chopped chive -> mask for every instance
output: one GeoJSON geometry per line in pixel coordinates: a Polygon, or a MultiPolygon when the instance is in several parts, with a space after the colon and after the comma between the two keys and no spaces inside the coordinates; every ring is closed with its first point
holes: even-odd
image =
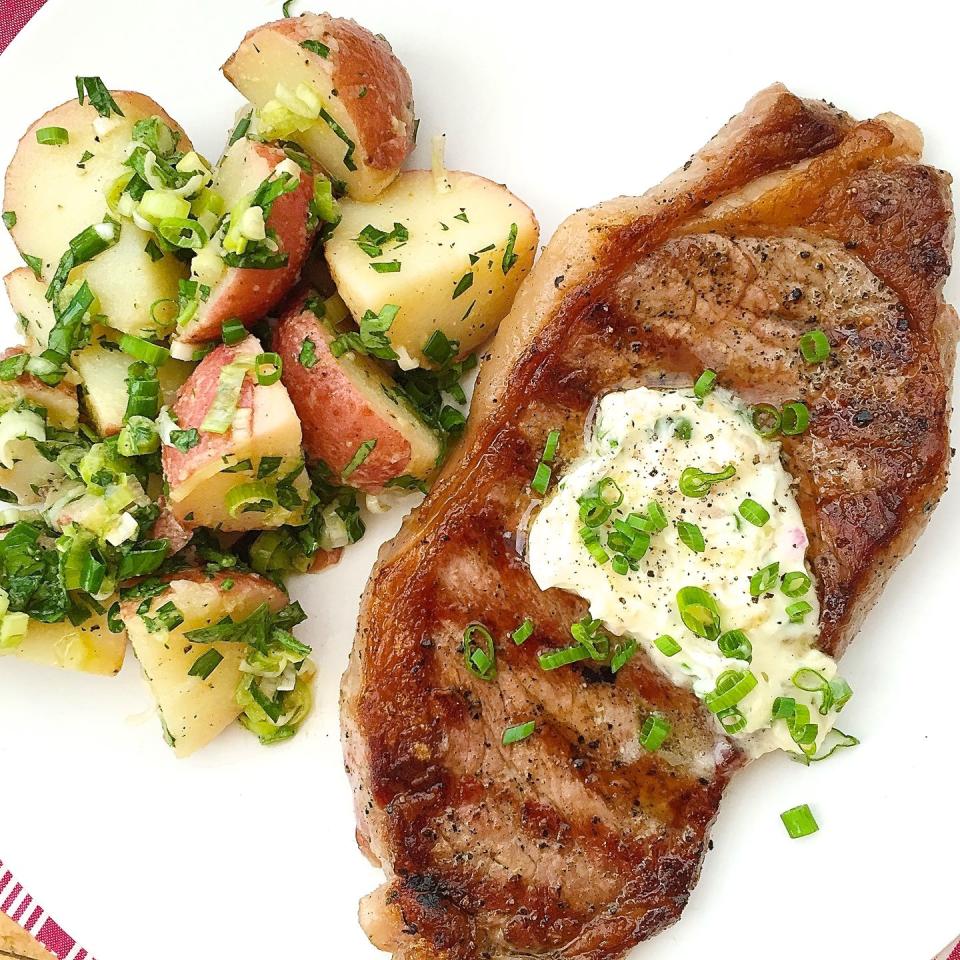
{"type": "Polygon", "coordinates": [[[695,524],[680,520],[677,524],[678,534],[681,542],[694,552],[699,553],[705,551],[705,542],[701,529],[695,524]]]}
{"type": "Polygon", "coordinates": [[[524,723],[508,727],[503,731],[502,738],[503,745],[510,745],[526,739],[534,733],[536,726],[535,721],[528,721],[524,723]]]}
{"type": "Polygon", "coordinates": [[[224,657],[215,649],[211,648],[204,653],[193,663],[188,672],[189,676],[199,677],[201,679],[207,679],[222,661],[224,657]]]}
{"type": "Polygon", "coordinates": [[[711,392],[714,386],[717,376],[715,371],[708,369],[701,373],[694,385],[694,393],[697,398],[702,400],[705,396],[711,392]]]}
{"type": "Polygon", "coordinates": [[[379,261],[369,263],[371,269],[380,274],[397,273],[401,271],[401,261],[379,261]]]}
{"type": "Polygon", "coordinates": [[[611,672],[615,674],[626,665],[635,654],[638,648],[636,641],[630,637],[627,641],[618,645],[611,659],[610,664],[611,672]]]}
{"type": "Polygon", "coordinates": [[[742,517],[750,523],[757,527],[763,527],[770,519],[770,514],[763,506],[750,498],[746,498],[739,506],[739,512],[742,517]]]}
{"type": "Polygon", "coordinates": [[[468,671],[479,679],[486,681],[492,681],[496,675],[496,656],[494,640],[492,635],[486,627],[479,623],[471,623],[464,631],[463,637],[464,657],[466,667],[468,671]]]}
{"type": "Polygon", "coordinates": [[[36,131],[36,139],[38,144],[45,145],[63,145],[69,143],[69,132],[63,127],[52,126],[40,128],[36,131]]]}
{"type": "Polygon", "coordinates": [[[512,639],[517,646],[521,645],[534,633],[534,623],[529,617],[524,619],[520,626],[515,629],[512,634],[512,639]]]}
{"type": "Polygon", "coordinates": [[[538,663],[541,668],[548,671],[589,658],[591,653],[579,643],[569,647],[538,654],[538,663]]]}
{"type": "Polygon", "coordinates": [[[805,619],[806,615],[812,611],[812,606],[808,601],[800,600],[788,605],[785,611],[789,619],[793,623],[801,623],[805,619]]]}
{"type": "Polygon", "coordinates": [[[782,812],[780,816],[786,830],[791,839],[796,839],[811,835],[819,831],[819,826],[807,803],[782,812]]]}
{"type": "Polygon", "coordinates": [[[654,640],[654,644],[657,648],[664,656],[671,657],[682,651],[681,647],[671,635],[664,634],[654,640]]]}
{"type": "Polygon", "coordinates": [[[770,591],[778,579],[779,573],[779,561],[776,561],[758,570],[758,571],[751,576],[749,583],[750,593],[752,597],[758,597],[770,591]]]}
{"type": "Polygon", "coordinates": [[[784,405],[781,412],[781,429],[783,434],[789,436],[799,435],[807,429],[810,419],[809,409],[804,403],[797,401],[784,405]]]}
{"type": "Polygon", "coordinates": [[[552,463],[554,459],[558,449],[561,433],[560,429],[553,429],[548,435],[545,445],[543,454],[541,459],[545,463],[552,463]]]}
{"type": "Polygon", "coordinates": [[[533,478],[531,482],[531,488],[537,493],[541,495],[545,494],[549,485],[552,474],[551,468],[547,464],[540,462],[537,467],[533,478]]]}
{"type": "Polygon", "coordinates": [[[668,736],[671,730],[671,724],[665,718],[652,713],[644,722],[641,728],[639,736],[641,745],[649,752],[654,752],[660,748],[668,736]]]}
{"type": "Polygon", "coordinates": [[[781,592],[788,597],[795,599],[804,595],[810,588],[812,584],[811,578],[804,572],[800,571],[792,571],[783,575],[780,587],[781,592]]]}
{"type": "Polygon", "coordinates": [[[820,364],[830,356],[830,343],[824,332],[820,329],[815,329],[803,334],[799,340],[799,348],[804,360],[809,364],[820,364]]]}

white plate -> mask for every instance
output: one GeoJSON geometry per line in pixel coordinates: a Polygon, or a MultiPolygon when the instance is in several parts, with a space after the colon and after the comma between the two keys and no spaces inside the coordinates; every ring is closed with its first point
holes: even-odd
{"type": "MultiPolygon", "coordinates": [[[[268,750],[237,728],[189,761],[176,761],[165,746],[133,656],[115,681],[3,662],[0,669],[0,854],[61,923],[102,960],[195,960],[334,956],[360,960],[379,956],[356,925],[357,900],[380,881],[353,844],[354,820],[338,740],[338,683],[352,639],[357,601],[379,543],[394,532],[401,517],[379,518],[338,568],[293,585],[311,618],[302,630],[320,662],[316,713],[295,742],[268,750]]],[[[420,164],[433,132],[447,132],[449,164],[505,181],[537,211],[546,239],[567,212],[617,194],[643,191],[684,160],[757,90],[777,78],[804,96],[824,96],[861,117],[892,109],[922,125],[930,162],[960,171],[960,128],[956,122],[955,39],[949,25],[899,5],[825,3],[736,5],[583,3],[338,2],[333,11],[386,34],[413,77],[421,129],[420,164]]],[[[742,960],[813,955],[828,959],[864,956],[928,959],[960,930],[956,874],[960,851],[955,694],[960,665],[956,610],[960,498],[950,491],[914,554],[903,564],[843,665],[856,691],[843,723],[864,740],[861,747],[809,771],[781,757],[767,757],[738,777],[726,797],[700,883],[680,923],[635,953],[646,960],[734,953],[742,960]],[[790,842],[780,824],[780,810],[810,802],[823,828],[814,838],[790,842]]],[[[21,132],[44,110],[73,96],[74,75],[100,74],[110,86],[142,90],[163,104],[207,155],[217,156],[240,97],[217,71],[249,27],[280,16],[280,0],[166,0],[162,3],[51,0],[0,60],[0,163],[6,166],[21,132]]],[[[5,235],[0,241],[3,270],[19,265],[17,254],[5,235]]],[[[3,306],[3,333],[13,341],[13,314],[3,306]]]]}

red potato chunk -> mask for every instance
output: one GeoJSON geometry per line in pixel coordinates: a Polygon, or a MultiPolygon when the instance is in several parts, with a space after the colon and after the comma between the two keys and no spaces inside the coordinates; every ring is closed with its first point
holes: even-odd
{"type": "Polygon", "coordinates": [[[300,422],[284,386],[280,381],[267,385],[257,383],[252,365],[263,350],[258,340],[251,336],[235,346],[221,345],[203,359],[180,390],[172,410],[180,430],[197,429],[198,443],[184,451],[165,443],[162,452],[164,475],[169,486],[168,505],[175,519],[188,528],[204,526],[230,531],[273,528],[289,523],[301,523],[309,495],[309,479],[303,466],[300,422]],[[240,363],[249,365],[240,385],[230,426],[219,433],[204,427],[208,414],[222,392],[231,368],[235,373],[240,363]],[[248,492],[258,488],[274,505],[260,508],[261,498],[231,509],[230,499],[234,490],[245,485],[248,492]]]}
{"type": "Polygon", "coordinates": [[[386,41],[353,21],[324,14],[309,14],[268,23],[251,30],[222,68],[224,75],[256,108],[254,130],[270,139],[291,139],[302,145],[309,155],[329,173],[346,184],[348,196],[363,200],[374,199],[396,176],[414,145],[416,126],[411,78],[386,41]],[[292,97],[298,110],[288,109],[292,97]]]}
{"type": "Polygon", "coordinates": [[[337,359],[329,349],[337,334],[333,327],[304,305],[313,295],[311,291],[301,294],[282,317],[274,335],[274,348],[283,360],[283,378],[303,426],[304,448],[309,459],[324,461],[344,482],[366,492],[379,492],[402,475],[424,479],[435,469],[441,451],[438,439],[400,395],[396,384],[376,361],[350,352],[337,359]],[[362,462],[356,463],[362,445],[375,442],[362,462]]]}
{"type": "Polygon", "coordinates": [[[280,251],[288,256],[286,265],[270,269],[224,266],[221,256],[222,230],[194,260],[194,278],[211,286],[209,295],[202,301],[193,317],[176,332],[175,340],[186,344],[199,343],[219,338],[226,319],[235,318],[248,327],[270,311],[296,283],[313,240],[314,230],[308,223],[313,192],[313,177],[292,163],[280,148],[242,138],[230,147],[217,170],[215,190],[223,196],[227,213],[278,172],[279,168],[300,178],[297,190],[282,195],[274,201],[265,222],[266,230],[275,232],[280,251]]]}

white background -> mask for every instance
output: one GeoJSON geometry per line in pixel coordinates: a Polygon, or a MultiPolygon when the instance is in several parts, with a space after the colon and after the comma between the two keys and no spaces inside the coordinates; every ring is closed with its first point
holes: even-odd
{"type": "MultiPolygon", "coordinates": [[[[318,710],[295,742],[268,750],[236,728],[192,760],[177,762],[164,745],[134,658],[115,681],[52,671],[5,659],[0,666],[0,854],[58,920],[103,960],[198,960],[337,956],[357,960],[378,957],[355,922],[357,900],[380,881],[354,846],[352,808],[338,743],[337,686],[352,638],[357,601],[377,547],[400,523],[395,515],[378,522],[342,566],[293,587],[312,618],[301,630],[319,660],[318,710]]],[[[337,0],[332,10],[386,34],[414,78],[423,159],[432,133],[447,132],[449,164],[505,181],[537,210],[546,240],[566,213],[614,195],[642,191],[681,163],[760,87],[778,78],[803,95],[828,98],[860,117],[893,109],[921,125],[931,163],[960,170],[954,14],[934,16],[934,4],[774,3],[431,3],[337,0]]],[[[680,924],[635,952],[645,960],[735,953],[740,960],[815,955],[827,960],[857,956],[927,960],[960,930],[957,713],[954,705],[960,661],[956,613],[960,501],[954,488],[936,512],[931,528],[895,577],[842,666],[857,692],[843,724],[863,739],[861,748],[807,771],[782,756],[765,758],[739,777],[726,797],[700,884],[680,924]],[[780,810],[809,801],[823,827],[816,837],[791,843],[779,823],[780,810]]],[[[280,15],[280,3],[263,0],[51,0],[0,60],[0,163],[6,166],[19,135],[43,110],[72,96],[75,74],[99,74],[112,87],[144,90],[183,124],[201,151],[217,157],[240,97],[216,70],[251,26],[280,15]]],[[[13,244],[0,237],[0,268],[19,265],[13,244]]],[[[3,332],[12,340],[12,312],[3,305],[3,332]]]]}

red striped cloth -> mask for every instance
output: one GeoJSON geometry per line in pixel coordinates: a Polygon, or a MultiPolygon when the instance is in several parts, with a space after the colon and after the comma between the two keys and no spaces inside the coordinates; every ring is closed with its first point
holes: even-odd
{"type": "Polygon", "coordinates": [[[946,947],[934,960],[960,960],[960,938],[946,947]]]}
{"type": "Polygon", "coordinates": [[[0,860],[0,910],[27,932],[59,960],[94,960],[93,956],[70,936],[63,929],[16,879],[10,869],[0,860]]]}
{"type": "Polygon", "coordinates": [[[46,0],[0,0],[0,53],[4,50],[43,4],[46,0]]]}

